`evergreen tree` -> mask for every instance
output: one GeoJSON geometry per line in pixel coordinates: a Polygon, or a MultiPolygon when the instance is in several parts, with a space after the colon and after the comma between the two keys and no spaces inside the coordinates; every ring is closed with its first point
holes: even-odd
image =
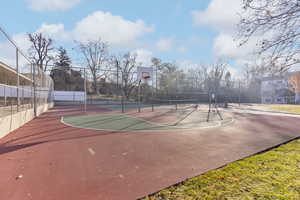
{"type": "Polygon", "coordinates": [[[67,53],[67,51],[62,47],[61,46],[58,50],[58,54],[56,58],[56,62],[54,63],[54,67],[51,72],[51,76],[54,81],[54,89],[58,91],[82,91],[83,89],[83,85],[84,81],[82,77],[81,72],[78,72],[71,69],[71,60],[67,53]]]}
{"type": "Polygon", "coordinates": [[[61,46],[58,50],[58,53],[55,64],[54,63],[55,67],[55,68],[66,71],[69,71],[71,67],[71,60],[67,53],[66,49],[65,49],[62,47],[61,46]]]}

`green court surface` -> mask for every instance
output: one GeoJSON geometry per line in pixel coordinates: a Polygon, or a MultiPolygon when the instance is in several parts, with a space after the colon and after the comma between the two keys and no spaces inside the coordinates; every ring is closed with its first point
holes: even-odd
{"type": "Polygon", "coordinates": [[[175,127],[169,126],[156,124],[145,120],[132,117],[127,115],[121,114],[99,114],[95,115],[86,115],[72,116],[64,117],[61,121],[67,125],[79,128],[93,129],[96,130],[119,131],[126,131],[149,130],[163,130],[178,129],[175,127]]]}

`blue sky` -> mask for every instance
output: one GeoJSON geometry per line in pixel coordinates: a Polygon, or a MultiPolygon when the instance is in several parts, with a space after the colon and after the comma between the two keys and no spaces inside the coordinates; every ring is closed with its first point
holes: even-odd
{"type": "Polygon", "coordinates": [[[25,33],[34,32],[42,32],[49,35],[55,39],[55,46],[63,45],[69,49],[72,56],[76,58],[76,52],[71,52],[70,48],[74,47],[73,40],[77,40],[82,41],[99,37],[109,42],[113,53],[128,51],[135,51],[141,55],[141,60],[146,60],[153,56],[160,58],[165,61],[175,61],[185,65],[190,65],[198,63],[211,63],[221,58],[227,60],[232,66],[233,70],[238,70],[249,51],[244,49],[237,49],[236,45],[233,41],[235,34],[234,25],[238,22],[236,14],[239,10],[240,0],[233,0],[229,1],[219,0],[190,0],[186,1],[182,0],[156,0],[150,1],[130,0],[126,1],[114,0],[13,0],[2,2],[0,24],[16,41],[22,47],[26,49],[27,42],[21,41],[26,39],[25,33]]]}

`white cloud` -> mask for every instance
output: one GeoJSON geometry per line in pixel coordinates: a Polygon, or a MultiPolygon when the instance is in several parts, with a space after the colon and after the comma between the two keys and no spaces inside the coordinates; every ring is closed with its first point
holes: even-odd
{"type": "MultiPolygon", "coordinates": [[[[115,16],[110,13],[106,12],[97,11],[78,22],[74,28],[66,31],[64,24],[42,24],[34,33],[41,33],[55,40],[58,40],[63,42],[67,41],[78,40],[82,42],[89,40],[97,39],[101,38],[112,46],[115,47],[119,47],[132,48],[136,42],[138,44],[138,39],[145,34],[154,31],[153,26],[146,25],[143,20],[130,21],[125,19],[120,16],[115,16]]],[[[2,61],[11,66],[15,66],[15,47],[7,41],[0,40],[0,57],[2,61]]],[[[26,33],[13,35],[12,38],[26,55],[31,44],[26,33]]],[[[153,53],[144,49],[137,49],[136,52],[138,56],[138,61],[149,64],[153,53]]],[[[22,62],[26,62],[23,58],[22,62]]]]}
{"type": "Polygon", "coordinates": [[[233,36],[229,34],[223,33],[221,33],[215,38],[213,48],[214,54],[218,57],[225,57],[235,59],[241,59],[241,58],[245,59],[252,56],[255,52],[257,49],[257,41],[260,39],[256,37],[251,38],[248,43],[241,47],[239,45],[237,41],[235,41],[233,36]]]}
{"type": "Polygon", "coordinates": [[[41,27],[35,32],[42,33],[48,37],[52,38],[56,40],[67,40],[71,39],[70,34],[65,29],[64,24],[42,24],[41,27]]]}
{"type": "Polygon", "coordinates": [[[180,66],[178,67],[184,70],[187,70],[192,68],[195,69],[200,67],[200,65],[190,60],[177,60],[176,63],[176,65],[180,66]]]}
{"type": "Polygon", "coordinates": [[[166,52],[171,50],[173,46],[173,38],[163,38],[165,39],[161,39],[157,41],[156,45],[157,49],[161,52],[166,52]]]}
{"type": "Polygon", "coordinates": [[[81,0],[27,0],[28,3],[30,8],[33,10],[41,12],[44,11],[55,11],[57,10],[62,11],[67,10],[75,6],[80,3],[81,0]]]}
{"type": "Polygon", "coordinates": [[[97,40],[100,38],[104,41],[109,43],[110,46],[117,47],[131,47],[135,46],[138,42],[138,38],[150,32],[153,32],[154,30],[153,26],[149,26],[145,24],[143,20],[130,21],[125,19],[120,16],[115,16],[108,12],[97,11],[79,21],[72,30],[66,30],[64,24],[42,24],[40,28],[35,33],[41,33],[56,40],[65,41],[69,41],[76,40],[81,42],[85,42],[89,40],[97,40]]]}
{"type": "Polygon", "coordinates": [[[153,53],[151,51],[144,49],[137,49],[135,50],[131,53],[135,53],[137,56],[137,62],[141,63],[146,66],[150,66],[151,64],[151,60],[153,56],[153,53]]]}
{"type": "Polygon", "coordinates": [[[129,21],[120,16],[115,16],[108,12],[97,11],[78,22],[73,32],[74,38],[81,41],[84,41],[102,38],[105,42],[106,41],[112,45],[119,46],[129,46],[136,42],[137,38],[147,33],[155,31],[154,30],[153,26],[149,26],[145,24],[143,20],[129,21]]]}
{"type": "Polygon", "coordinates": [[[239,21],[239,17],[238,13],[240,13],[242,9],[242,1],[240,0],[230,0],[230,2],[223,0],[211,0],[211,1],[206,10],[202,11],[193,11],[192,14],[193,20],[195,25],[208,25],[222,31],[232,31],[234,30],[236,25],[239,21]]]}
{"type": "Polygon", "coordinates": [[[208,6],[205,10],[193,11],[192,14],[193,20],[195,25],[206,25],[211,27],[217,31],[218,33],[214,40],[213,47],[213,53],[217,58],[227,58],[232,59],[237,62],[243,60],[250,60],[253,58],[253,54],[258,50],[257,42],[262,38],[260,36],[256,36],[251,38],[248,43],[242,46],[239,46],[239,42],[237,39],[237,26],[241,17],[237,14],[242,12],[242,0],[231,0],[230,2],[222,0],[212,0],[208,6]]]}

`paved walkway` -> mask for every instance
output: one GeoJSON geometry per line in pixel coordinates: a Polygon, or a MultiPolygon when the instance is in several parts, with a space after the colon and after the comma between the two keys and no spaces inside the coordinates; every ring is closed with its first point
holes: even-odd
{"type": "MultiPolygon", "coordinates": [[[[73,128],[60,123],[60,116],[79,113],[75,108],[58,108],[46,113],[4,138],[0,140],[0,199],[19,200],[32,199],[37,200],[60,200],[65,199],[80,200],[84,199],[95,200],[118,200],[135,199],[157,191],[166,187],[224,165],[231,162],[248,156],[300,136],[299,118],[294,117],[263,115],[257,115],[245,113],[235,113],[236,122],[229,126],[213,129],[176,131],[146,132],[124,132],[120,133],[88,130],[73,128]]],[[[100,111],[90,107],[90,113],[95,113],[100,111]]]]}
{"type": "Polygon", "coordinates": [[[256,109],[250,108],[230,108],[228,109],[224,109],[228,112],[240,113],[244,113],[260,115],[267,115],[278,116],[293,117],[300,118],[300,116],[299,114],[295,114],[281,111],[267,110],[256,109]]]}

